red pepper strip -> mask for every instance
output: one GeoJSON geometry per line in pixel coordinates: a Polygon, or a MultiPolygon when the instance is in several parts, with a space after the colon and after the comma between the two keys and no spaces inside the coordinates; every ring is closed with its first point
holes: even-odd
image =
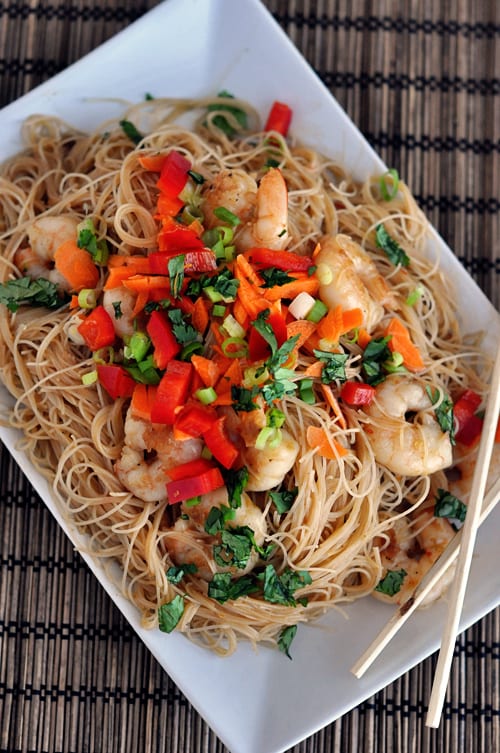
{"type": "Polygon", "coordinates": [[[292,118],[292,110],[288,105],[279,101],[275,101],[271,107],[265,127],[265,131],[276,131],[286,137],[292,118]]]}
{"type": "MultiPolygon", "coordinates": [[[[250,326],[250,330],[248,339],[249,353],[251,361],[259,361],[268,358],[271,352],[270,346],[258,331],[254,327],[250,326]]],[[[271,327],[276,337],[278,348],[286,341],[288,336],[286,322],[284,316],[278,311],[272,311],[266,321],[271,327]]]]}
{"type": "Polygon", "coordinates": [[[175,427],[184,434],[194,437],[199,437],[212,426],[217,419],[217,414],[214,408],[195,403],[190,403],[186,405],[177,413],[175,421],[175,427]]]}
{"type": "Polygon", "coordinates": [[[361,382],[349,381],[344,383],[339,396],[348,404],[357,406],[364,405],[369,405],[372,401],[375,394],[375,388],[368,384],[361,382]]]}
{"type": "Polygon", "coordinates": [[[224,480],[220,471],[216,466],[194,477],[190,477],[171,481],[166,484],[167,495],[169,503],[173,504],[205,494],[224,486],[224,480]]]}
{"type": "Polygon", "coordinates": [[[93,351],[112,345],[115,339],[115,331],[112,319],[102,305],[95,307],[77,328],[89,348],[93,351]]]}
{"type": "Polygon", "coordinates": [[[193,230],[186,226],[179,224],[171,226],[163,227],[158,234],[158,248],[160,252],[165,252],[176,255],[188,250],[203,250],[205,247],[203,242],[193,230]]]}
{"type": "Polygon", "coordinates": [[[249,249],[245,255],[251,263],[265,268],[274,267],[290,272],[307,272],[310,268],[314,266],[314,262],[309,256],[301,256],[295,253],[288,251],[273,250],[259,247],[249,249]]]}
{"type": "Polygon", "coordinates": [[[114,399],[131,397],[136,386],[136,382],[121,365],[115,365],[97,364],[97,371],[100,384],[103,386],[113,400],[114,399]]]}
{"type": "Polygon", "coordinates": [[[165,373],[162,378],[158,386],[156,397],[151,407],[151,422],[156,423],[174,425],[177,410],[184,405],[188,394],[190,385],[193,368],[190,363],[173,359],[168,362],[165,373]]]}
{"type": "Polygon", "coordinates": [[[223,416],[215,421],[210,428],[203,433],[203,438],[208,448],[219,463],[227,469],[231,468],[239,454],[238,450],[228,436],[225,430],[225,417],[223,416]]]}
{"type": "Polygon", "coordinates": [[[203,247],[198,250],[177,250],[173,253],[169,251],[152,252],[149,256],[151,274],[168,275],[168,264],[171,259],[181,253],[184,254],[184,268],[186,273],[193,273],[213,271],[217,268],[217,262],[214,253],[210,250],[203,247]]]}
{"type": "Polygon", "coordinates": [[[154,360],[157,367],[163,370],[167,365],[179,352],[181,348],[173,333],[172,327],[166,315],[160,311],[154,310],[151,315],[147,325],[147,331],[153,344],[154,350],[154,360]]]}
{"type": "Polygon", "coordinates": [[[482,397],[472,390],[466,390],[457,401],[453,407],[453,411],[457,424],[455,435],[457,441],[469,447],[474,445],[479,439],[482,431],[483,421],[479,416],[475,415],[475,413],[482,401],[482,397]]]}
{"type": "Polygon", "coordinates": [[[191,163],[180,153],[175,150],[171,150],[167,155],[162,165],[160,175],[157,184],[157,186],[163,195],[170,198],[176,198],[186,185],[188,178],[188,172],[191,168],[191,163]]]}
{"type": "Polygon", "coordinates": [[[198,458],[184,463],[168,470],[168,476],[174,481],[196,476],[217,466],[213,462],[204,458],[198,458]]]}
{"type": "Polygon", "coordinates": [[[160,218],[167,217],[173,217],[178,214],[184,205],[182,200],[175,196],[171,197],[165,194],[160,194],[157,201],[157,213],[160,218]]]}

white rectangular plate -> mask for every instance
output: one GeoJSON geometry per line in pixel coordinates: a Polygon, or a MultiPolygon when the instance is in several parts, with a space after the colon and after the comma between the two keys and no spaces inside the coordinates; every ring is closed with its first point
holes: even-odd
{"type": "MultiPolygon", "coordinates": [[[[121,97],[133,102],[143,99],[146,91],[159,96],[202,96],[226,89],[252,102],[264,115],[275,98],[288,102],[294,110],[293,132],[304,141],[335,158],[359,179],[384,170],[384,165],[258,0],[167,0],[79,62],[0,112],[0,160],[20,148],[19,133],[23,118],[34,113],[54,114],[83,129],[92,129],[106,117],[120,114],[119,105],[94,98],[121,97]]],[[[369,598],[347,609],[348,617],[333,612],[315,626],[300,628],[292,647],[293,661],[276,651],[241,646],[231,658],[221,659],[191,644],[184,636],[142,630],[136,611],[121,595],[98,562],[84,556],[85,560],[151,652],[232,753],[279,753],[346,713],[437,649],[446,609],[444,601],[413,617],[362,680],[356,680],[349,670],[389,617],[391,609],[369,598]]],[[[500,508],[480,533],[461,624],[462,630],[484,615],[500,602],[500,577],[490,565],[497,559],[497,542],[500,519],[500,508]]],[[[464,311],[474,311],[474,328],[487,327],[497,340],[500,330],[497,313],[436,233],[431,243],[456,286],[464,311]]],[[[0,428],[0,436],[76,547],[81,548],[82,540],[60,516],[46,484],[16,447],[17,435],[0,428]]]]}

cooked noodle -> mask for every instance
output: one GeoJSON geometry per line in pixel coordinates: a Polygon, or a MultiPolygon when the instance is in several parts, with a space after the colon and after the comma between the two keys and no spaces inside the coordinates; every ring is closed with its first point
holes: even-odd
{"type": "MultiPolygon", "coordinates": [[[[128,399],[111,400],[101,385],[82,383],[82,377],[96,367],[88,349],[67,338],[73,312],[65,304],[56,310],[24,307],[0,317],[1,379],[15,400],[7,422],[22,431],[22,446],[40,472],[52,482],[56,499],[70,522],[88,536],[88,550],[96,556],[119,562],[123,572],[122,589],[141,612],[145,627],[157,626],[158,606],[183,593],[186,605],[178,627],[194,640],[225,654],[235,649],[238,640],[276,642],[284,627],[315,619],[331,607],[371,594],[384,573],[380,555],[393,516],[403,515],[426,500],[433,488],[447,484],[444,475],[401,476],[376,462],[369,433],[386,431],[387,420],[343,404],[344,425],[320,396],[312,406],[293,394],[280,400],[287,430],[300,444],[299,456],[281,488],[299,487],[297,497],[289,512],[279,514],[266,493],[249,493],[265,511],[267,543],[276,545],[271,560],[278,574],[286,568],[309,573],[311,580],[299,588],[295,606],[268,602],[259,593],[220,603],[207,595],[207,581],[191,573],[176,585],[167,579],[169,539],[175,535],[168,501],[145,502],[123,487],[114,469],[123,445],[128,399]],[[306,432],[309,425],[325,427],[332,439],[350,451],[329,460],[307,445],[306,432]]],[[[196,171],[208,177],[225,170],[243,169],[260,179],[271,149],[288,187],[288,251],[311,255],[321,236],[348,235],[368,253],[400,304],[397,310],[424,359],[426,368],[412,379],[454,399],[467,387],[483,396],[489,364],[474,338],[464,339],[459,330],[451,288],[440,272],[439,259],[430,260],[424,253],[429,226],[407,187],[400,182],[396,198],[389,202],[382,200],[376,177],[360,185],[332,161],[293,141],[259,132],[257,115],[244,103],[234,99],[235,106],[247,111],[252,128],[229,140],[216,126],[215,113],[205,114],[208,101],[176,101],[164,99],[130,107],[124,117],[147,135],[137,148],[116,122],[108,122],[92,135],[81,133],[57,119],[34,115],[22,127],[26,150],[5,163],[0,176],[1,216],[1,281],[19,276],[14,257],[26,244],[27,232],[37,216],[70,214],[80,221],[91,215],[100,237],[105,238],[115,254],[144,254],[157,248],[156,173],[143,170],[137,157],[175,149],[187,156],[196,171]],[[374,229],[381,223],[412,259],[408,269],[393,265],[374,241],[374,229]],[[402,305],[417,288],[420,294],[414,305],[402,305]],[[193,112],[201,115],[193,124],[193,112]]],[[[362,350],[354,337],[342,339],[350,379],[360,373],[362,350]]],[[[299,376],[316,359],[302,352],[295,371],[299,376]]],[[[392,314],[386,311],[376,330],[381,333],[392,314]]],[[[241,128],[229,111],[224,115],[237,129],[241,128]]]]}

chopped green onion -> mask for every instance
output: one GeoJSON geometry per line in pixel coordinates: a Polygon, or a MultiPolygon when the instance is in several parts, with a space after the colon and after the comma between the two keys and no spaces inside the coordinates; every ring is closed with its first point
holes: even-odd
{"type": "Polygon", "coordinates": [[[82,383],[87,386],[88,386],[97,382],[98,378],[98,374],[97,370],[92,370],[94,371],[88,372],[82,376],[82,383]]]}
{"type": "Polygon", "coordinates": [[[226,311],[226,307],[223,305],[219,304],[215,304],[212,309],[212,315],[215,317],[221,317],[225,315],[226,311]]]}
{"type": "Polygon", "coordinates": [[[135,125],[131,122],[127,120],[120,120],[119,124],[122,129],[124,133],[133,143],[137,145],[143,139],[143,135],[139,131],[135,125]]]}
{"type": "Polygon", "coordinates": [[[260,430],[260,431],[255,442],[255,449],[262,450],[267,446],[273,448],[277,447],[281,443],[282,437],[281,429],[271,426],[266,426],[260,430]]]}
{"type": "Polygon", "coordinates": [[[223,296],[212,286],[206,286],[203,290],[203,292],[209,300],[213,303],[219,302],[223,300],[223,296]]]}
{"type": "Polygon", "coordinates": [[[410,306],[414,306],[422,296],[424,292],[423,286],[419,285],[412,291],[411,291],[406,300],[406,304],[410,306]]]}
{"type": "Polygon", "coordinates": [[[195,396],[202,404],[207,405],[213,402],[217,399],[217,393],[213,387],[209,387],[205,388],[201,388],[195,391],[195,396]]]}
{"type": "Polygon", "coordinates": [[[226,208],[221,206],[214,209],[213,213],[218,219],[232,227],[238,226],[241,222],[238,216],[226,208]]]}
{"type": "Polygon", "coordinates": [[[240,337],[228,337],[222,342],[221,347],[223,352],[226,357],[235,358],[245,358],[248,354],[248,346],[245,340],[240,337]]]}
{"type": "Polygon", "coordinates": [[[244,338],[245,334],[246,334],[245,330],[239,323],[232,314],[228,314],[225,318],[223,322],[222,326],[224,330],[229,336],[234,337],[244,338]]]}
{"type": "Polygon", "coordinates": [[[201,453],[201,457],[205,459],[210,460],[214,457],[212,453],[206,445],[204,445],[202,450],[201,453]]]}
{"type": "Polygon", "coordinates": [[[244,387],[249,388],[263,384],[268,381],[270,375],[268,369],[262,366],[247,367],[244,372],[243,385],[244,387]]]}
{"type": "Polygon", "coordinates": [[[201,497],[199,494],[198,496],[185,500],[184,505],[187,507],[193,507],[201,503],[201,497]]]}
{"type": "Polygon", "coordinates": [[[313,389],[313,380],[309,378],[306,378],[301,380],[298,384],[299,395],[300,399],[306,403],[311,405],[315,404],[316,400],[313,389]]]}
{"type": "Polygon", "coordinates": [[[399,182],[399,175],[396,169],[390,169],[382,175],[379,181],[380,190],[382,197],[385,201],[390,201],[395,198],[398,192],[399,182]]]}
{"type": "Polygon", "coordinates": [[[113,346],[102,348],[94,352],[92,357],[95,362],[101,364],[112,364],[114,361],[115,352],[113,346]]]}
{"type": "Polygon", "coordinates": [[[203,352],[203,343],[196,341],[192,341],[185,345],[180,354],[180,360],[185,361],[189,361],[192,355],[199,354],[203,352]]]}
{"type": "Polygon", "coordinates": [[[317,323],[325,316],[328,311],[328,307],[320,300],[316,299],[313,306],[308,313],[305,318],[309,321],[317,323]]]}
{"type": "Polygon", "coordinates": [[[92,309],[96,307],[97,303],[97,297],[95,289],[85,288],[78,293],[78,303],[81,308],[86,309],[92,309]]]}
{"type": "Polygon", "coordinates": [[[135,331],[130,338],[127,348],[133,359],[139,362],[144,359],[151,345],[151,340],[143,331],[135,331]]]}
{"type": "Polygon", "coordinates": [[[203,175],[193,170],[188,170],[187,172],[188,174],[196,184],[200,185],[204,183],[205,179],[203,175]]]}

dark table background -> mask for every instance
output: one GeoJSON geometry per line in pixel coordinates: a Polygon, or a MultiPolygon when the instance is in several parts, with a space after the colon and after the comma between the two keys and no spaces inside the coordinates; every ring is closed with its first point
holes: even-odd
{"type": "MultiPolygon", "coordinates": [[[[492,0],[315,0],[264,0],[267,7],[388,165],[396,168],[409,184],[429,217],[494,304],[499,307],[500,235],[499,171],[500,133],[500,4],[492,0]]],[[[143,646],[86,567],[3,448],[0,455],[0,753],[229,753],[143,646]]],[[[498,753],[500,749],[499,671],[500,613],[497,609],[458,638],[440,729],[425,728],[425,716],[436,657],[430,658],[338,721],[292,749],[293,753],[498,753]]],[[[158,2],[71,0],[0,2],[0,107],[7,104],[67,66],[155,6],[158,2]]],[[[492,563],[492,577],[497,577],[498,563],[492,563]]]]}

